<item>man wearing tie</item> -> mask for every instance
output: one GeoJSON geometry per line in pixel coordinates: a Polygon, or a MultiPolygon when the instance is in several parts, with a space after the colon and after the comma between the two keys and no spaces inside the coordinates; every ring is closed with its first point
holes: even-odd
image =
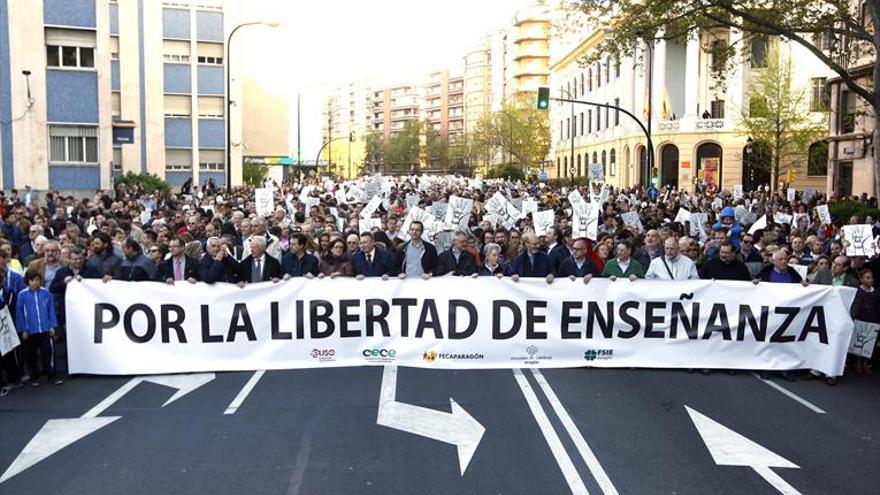
{"type": "Polygon", "coordinates": [[[362,279],[366,277],[382,277],[385,281],[390,276],[395,276],[394,263],[392,257],[386,252],[376,248],[373,237],[371,233],[365,232],[360,235],[360,250],[353,255],[352,260],[353,269],[357,279],[362,279]]]}
{"type": "Polygon", "coordinates": [[[240,265],[241,270],[240,279],[238,283],[239,287],[243,287],[248,283],[256,283],[270,280],[274,282],[278,282],[282,276],[281,265],[274,257],[266,255],[266,239],[262,236],[253,236],[251,239],[251,254],[244,259],[240,265]]]}
{"type": "Polygon", "coordinates": [[[170,240],[168,245],[171,256],[170,258],[161,262],[158,267],[157,275],[157,281],[163,281],[169,284],[186,280],[190,283],[195,283],[201,279],[196,260],[185,255],[183,241],[176,237],[170,240]]]}

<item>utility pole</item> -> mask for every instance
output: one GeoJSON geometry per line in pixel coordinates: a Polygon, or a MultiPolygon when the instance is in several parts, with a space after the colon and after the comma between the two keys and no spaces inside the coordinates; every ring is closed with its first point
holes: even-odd
{"type": "Polygon", "coordinates": [[[301,92],[298,92],[297,97],[297,166],[300,167],[302,162],[301,159],[301,92]]]}

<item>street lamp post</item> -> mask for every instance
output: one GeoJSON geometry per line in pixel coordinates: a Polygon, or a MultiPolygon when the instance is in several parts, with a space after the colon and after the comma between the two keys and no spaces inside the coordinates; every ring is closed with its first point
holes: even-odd
{"type": "Polygon", "coordinates": [[[232,72],[231,59],[231,43],[234,35],[240,28],[255,25],[263,25],[274,28],[277,28],[280,24],[276,22],[255,21],[240,24],[235,27],[230,33],[226,41],[226,97],[227,101],[226,122],[226,187],[229,191],[232,186],[232,154],[231,131],[231,109],[234,102],[231,100],[231,76],[232,72]]]}
{"type": "MultiPolygon", "coordinates": [[[[570,168],[574,169],[575,151],[575,143],[574,139],[576,126],[575,113],[575,105],[576,104],[572,103],[571,108],[571,118],[570,131],[569,135],[571,143],[570,158],[570,168]]],[[[561,92],[565,94],[571,100],[575,99],[573,95],[567,90],[563,88],[560,88],[561,92]]],[[[576,174],[570,174],[573,176],[576,174]]]]}

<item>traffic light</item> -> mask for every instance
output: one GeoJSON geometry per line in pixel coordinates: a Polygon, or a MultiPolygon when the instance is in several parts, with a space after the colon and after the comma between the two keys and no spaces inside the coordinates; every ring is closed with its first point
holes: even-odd
{"type": "Polygon", "coordinates": [[[793,168],[789,168],[787,172],[787,181],[789,184],[795,181],[796,178],[794,169],[793,168]]]}
{"type": "Polygon", "coordinates": [[[550,87],[539,87],[537,95],[537,110],[549,110],[550,92],[550,87]]]}

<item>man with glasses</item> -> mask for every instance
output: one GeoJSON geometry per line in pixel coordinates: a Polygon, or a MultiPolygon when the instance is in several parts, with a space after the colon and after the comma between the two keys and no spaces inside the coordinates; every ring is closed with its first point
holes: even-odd
{"type": "Polygon", "coordinates": [[[353,257],[359,250],[360,241],[358,234],[351,232],[346,237],[346,245],[349,257],[353,257]]]}
{"type": "Polygon", "coordinates": [[[169,249],[171,256],[167,259],[159,263],[157,269],[157,280],[172,285],[176,282],[186,281],[190,283],[195,283],[201,279],[197,260],[185,255],[183,241],[178,237],[174,237],[169,242],[169,249]]]}
{"type": "Polygon", "coordinates": [[[850,287],[857,288],[860,282],[848,272],[850,262],[848,258],[844,256],[838,256],[833,258],[830,270],[823,270],[817,273],[813,282],[820,285],[829,285],[839,287],[850,287]]]}
{"type": "Polygon", "coordinates": [[[30,226],[29,235],[28,233],[29,240],[22,243],[19,247],[19,259],[25,264],[27,264],[26,260],[31,257],[37,254],[37,240],[39,237],[44,235],[44,230],[42,226],[34,224],[30,226]]]}
{"type": "Polygon", "coordinates": [[[44,287],[48,288],[54,279],[58,270],[63,267],[60,258],[60,247],[58,241],[46,241],[43,246],[43,257],[34,260],[27,266],[28,270],[32,269],[41,275],[44,287]]]}
{"type": "Polygon", "coordinates": [[[587,255],[588,254],[587,241],[584,239],[577,239],[572,244],[572,255],[562,261],[556,273],[560,277],[567,277],[574,281],[577,278],[584,278],[584,283],[588,283],[592,277],[601,275],[598,268],[587,255]]]}
{"type": "Polygon", "coordinates": [[[521,237],[527,250],[515,258],[510,267],[509,272],[511,278],[514,282],[518,282],[521,277],[544,277],[549,285],[554,279],[554,275],[551,257],[541,250],[537,236],[531,233],[521,235],[521,237]]]}
{"type": "Polygon", "coordinates": [[[760,252],[755,248],[754,241],[755,243],[754,236],[750,234],[746,234],[741,238],[739,253],[737,253],[738,259],[744,263],[749,263],[753,262],[758,263],[763,262],[760,252]]]}

